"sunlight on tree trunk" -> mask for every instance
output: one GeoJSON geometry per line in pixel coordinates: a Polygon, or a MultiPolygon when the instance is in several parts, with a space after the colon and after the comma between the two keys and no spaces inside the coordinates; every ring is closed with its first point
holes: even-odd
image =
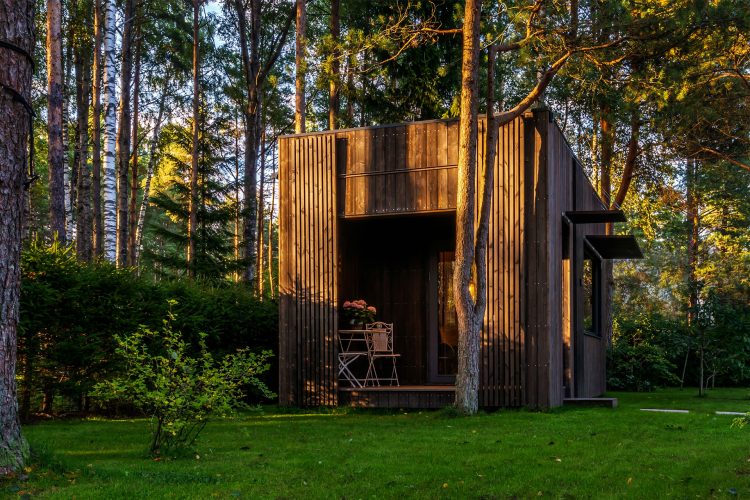
{"type": "MultiPolygon", "coordinates": [[[[0,476],[4,476],[22,469],[29,454],[29,447],[22,434],[19,420],[16,383],[17,342],[19,312],[20,280],[20,261],[25,174],[25,169],[29,162],[28,149],[30,109],[33,68],[31,63],[34,46],[34,1],[0,0],[0,39],[16,46],[19,50],[0,49],[0,107],[3,111],[0,116],[0,214],[0,476]]],[[[57,231],[64,230],[64,214],[58,214],[57,231]]],[[[52,104],[56,110],[59,102],[57,97],[52,104]]],[[[59,87],[56,82],[53,86],[59,96],[59,87]]]]}

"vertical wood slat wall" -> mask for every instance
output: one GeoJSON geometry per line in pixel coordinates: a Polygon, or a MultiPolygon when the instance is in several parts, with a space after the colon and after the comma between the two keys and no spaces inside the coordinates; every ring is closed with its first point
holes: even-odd
{"type": "Polygon", "coordinates": [[[279,397],[282,404],[306,406],[332,406],[337,404],[337,368],[335,356],[338,294],[336,266],[337,250],[336,194],[335,171],[335,138],[331,135],[294,136],[279,139],[280,197],[279,217],[280,225],[280,346],[279,350],[280,378],[279,397]]]}
{"type": "MultiPolygon", "coordinates": [[[[487,255],[487,305],[482,331],[480,357],[480,405],[487,407],[521,406],[526,404],[525,380],[526,374],[524,317],[522,307],[525,292],[523,263],[525,251],[523,243],[525,202],[524,183],[524,122],[521,117],[500,128],[498,134],[492,199],[490,213],[489,237],[487,255]]],[[[476,205],[478,221],[485,163],[485,153],[486,119],[479,119],[478,162],[479,167],[476,182],[476,205]]]]}
{"type": "MultiPolygon", "coordinates": [[[[285,137],[280,140],[280,399],[283,404],[310,405],[336,405],[335,340],[338,299],[337,275],[341,261],[337,231],[337,217],[350,218],[446,211],[455,207],[455,165],[457,161],[457,121],[443,121],[359,129],[285,137]]],[[[510,406],[548,407],[562,404],[564,328],[577,317],[574,298],[580,296],[571,275],[566,282],[562,253],[562,211],[570,209],[602,209],[595,192],[577,163],[561,133],[545,110],[517,119],[499,130],[490,224],[488,256],[488,303],[483,327],[480,366],[480,404],[487,407],[510,406]]],[[[604,379],[601,342],[587,349],[588,374],[604,379]]],[[[478,163],[483,167],[485,120],[479,122],[478,163]]],[[[593,234],[597,228],[582,228],[573,235],[578,251],[583,233],[593,234]]],[[[581,263],[575,258],[567,272],[579,273],[581,263]]],[[[594,381],[575,395],[595,392],[594,381]]]]}

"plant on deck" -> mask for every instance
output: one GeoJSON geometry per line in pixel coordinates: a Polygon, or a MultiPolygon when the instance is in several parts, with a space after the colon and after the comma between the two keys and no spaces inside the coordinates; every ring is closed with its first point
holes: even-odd
{"type": "Polygon", "coordinates": [[[267,350],[255,355],[244,348],[217,361],[207,349],[204,335],[200,336],[197,357],[190,357],[189,347],[179,332],[173,330],[172,323],[175,318],[170,308],[161,330],[156,332],[143,327],[129,336],[116,338],[116,354],[124,360],[125,368],[121,376],[96,385],[93,394],[103,401],[124,401],[151,416],[152,429],[151,454],[186,449],[192,446],[210,418],[230,415],[241,406],[245,387],[252,386],[269,398],[275,395],[256,377],[269,369],[268,358],[273,354],[267,350]]]}
{"type": "Polygon", "coordinates": [[[342,306],[346,318],[351,320],[356,323],[360,323],[365,324],[373,322],[377,311],[375,307],[367,304],[366,300],[360,299],[359,300],[345,301],[342,306]]]}

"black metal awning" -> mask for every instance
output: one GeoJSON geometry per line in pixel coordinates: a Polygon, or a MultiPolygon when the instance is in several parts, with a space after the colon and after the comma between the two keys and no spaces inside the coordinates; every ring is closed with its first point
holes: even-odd
{"type": "Polygon", "coordinates": [[[625,222],[626,218],[624,212],[621,210],[576,210],[574,211],[566,211],[565,216],[574,224],[604,223],[625,222]]]}
{"type": "Polygon", "coordinates": [[[634,236],[632,235],[588,235],[584,237],[591,245],[596,252],[604,259],[642,259],[644,256],[634,236]]]}

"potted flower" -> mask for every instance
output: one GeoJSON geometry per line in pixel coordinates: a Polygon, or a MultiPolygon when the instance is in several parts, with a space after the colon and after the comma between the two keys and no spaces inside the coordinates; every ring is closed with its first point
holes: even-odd
{"type": "Polygon", "coordinates": [[[351,326],[354,327],[358,325],[363,326],[374,321],[376,313],[377,312],[375,307],[367,304],[365,300],[359,298],[358,300],[346,301],[342,304],[344,315],[349,321],[351,326]]]}

